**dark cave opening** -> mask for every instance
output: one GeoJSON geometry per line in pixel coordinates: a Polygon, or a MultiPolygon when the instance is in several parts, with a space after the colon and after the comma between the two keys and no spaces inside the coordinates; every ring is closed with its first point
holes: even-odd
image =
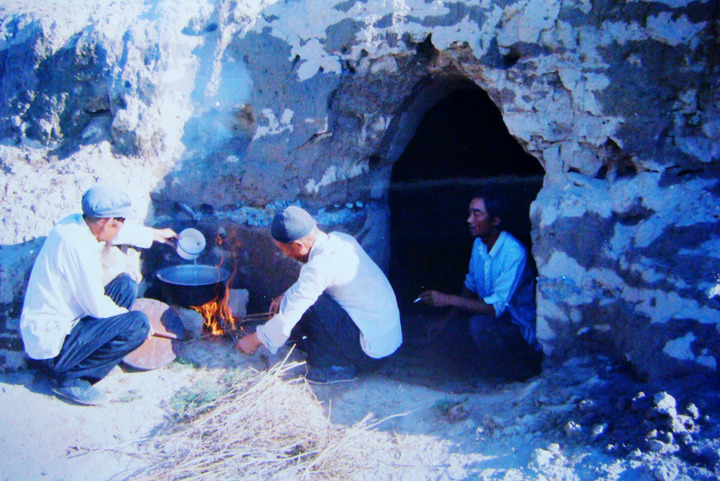
{"type": "Polygon", "coordinates": [[[510,203],[509,218],[504,219],[505,228],[523,243],[531,253],[529,208],[542,185],[544,171],[538,161],[527,153],[508,132],[499,110],[481,88],[463,85],[450,93],[427,111],[421,120],[413,137],[393,167],[389,202],[391,215],[391,228],[389,278],[398,298],[403,320],[403,328],[406,341],[405,353],[423,342],[427,317],[438,316],[438,310],[413,302],[421,291],[431,289],[453,294],[459,293],[466,274],[473,240],[468,231],[466,222],[469,202],[478,192],[492,190],[501,192],[510,203]]]}

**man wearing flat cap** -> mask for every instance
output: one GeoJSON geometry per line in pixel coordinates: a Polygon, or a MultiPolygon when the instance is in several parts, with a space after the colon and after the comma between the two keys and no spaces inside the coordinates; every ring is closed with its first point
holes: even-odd
{"type": "Polygon", "coordinates": [[[285,255],[302,263],[298,279],[285,293],[272,301],[269,311],[275,315],[254,333],[239,339],[237,348],[250,355],[262,344],[274,354],[291,336],[298,348],[307,354],[307,369],[306,378],[310,383],[323,384],[356,380],[358,370],[371,370],[377,367],[382,359],[395,352],[402,342],[399,312],[395,295],[387,278],[352,236],[338,232],[325,233],[319,230],[314,219],[302,208],[290,206],[277,214],[273,219],[271,234],[276,245],[285,255]]]}
{"type": "Polygon", "coordinates": [[[124,357],[142,344],[148,335],[150,327],[147,315],[138,311],[129,311],[137,296],[138,284],[126,273],[119,274],[108,283],[103,282],[103,268],[101,253],[106,244],[127,245],[144,248],[150,247],[154,241],[167,242],[177,235],[170,229],[155,229],[124,221],[131,214],[131,200],[126,193],[110,185],[98,184],[85,192],[81,201],[83,214],[73,214],[60,221],[49,234],[34,264],[27,288],[20,320],[20,330],[26,354],[50,377],[53,390],[57,395],[80,404],[92,405],[104,402],[104,396],[93,384],[105,377],[124,357]]]}

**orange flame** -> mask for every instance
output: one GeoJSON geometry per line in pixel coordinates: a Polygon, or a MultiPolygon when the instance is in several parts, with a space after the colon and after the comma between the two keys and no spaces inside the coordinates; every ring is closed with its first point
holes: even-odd
{"type": "MultiPolygon", "coordinates": [[[[228,332],[236,329],[235,322],[236,320],[228,304],[229,296],[229,286],[237,273],[237,260],[243,247],[237,227],[229,227],[224,235],[216,234],[215,241],[218,246],[222,246],[229,251],[229,259],[235,259],[232,263],[233,265],[229,279],[225,286],[225,291],[220,299],[214,299],[200,306],[191,306],[191,308],[200,313],[205,320],[204,326],[209,330],[212,335],[220,336],[228,332]]],[[[222,257],[217,267],[222,267],[226,259],[222,257]]]]}
{"type": "Polygon", "coordinates": [[[209,330],[212,335],[219,336],[223,335],[228,331],[235,330],[235,319],[228,304],[229,294],[229,288],[226,286],[224,294],[220,299],[214,299],[200,306],[191,306],[191,308],[201,314],[205,320],[204,325],[209,330]]]}

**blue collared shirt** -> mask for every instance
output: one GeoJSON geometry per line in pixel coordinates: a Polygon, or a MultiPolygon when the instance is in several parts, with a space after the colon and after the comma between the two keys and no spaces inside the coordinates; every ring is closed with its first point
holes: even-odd
{"type": "Polygon", "coordinates": [[[489,253],[486,246],[479,238],[474,241],[468,272],[464,285],[488,304],[494,306],[497,318],[507,310],[512,320],[521,330],[523,336],[531,346],[537,349],[540,347],[536,338],[536,327],[535,283],[528,267],[526,248],[508,232],[502,231],[489,253]]]}

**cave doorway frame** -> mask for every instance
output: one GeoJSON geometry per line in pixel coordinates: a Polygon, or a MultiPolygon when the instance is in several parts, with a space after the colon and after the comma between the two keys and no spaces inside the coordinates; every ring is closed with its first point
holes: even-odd
{"type": "MultiPolygon", "coordinates": [[[[456,279],[448,281],[440,285],[429,285],[421,278],[416,278],[416,273],[398,273],[398,218],[409,216],[417,217],[418,212],[398,214],[398,208],[395,198],[399,183],[395,174],[400,162],[405,161],[403,157],[427,116],[453,94],[462,91],[466,91],[485,96],[492,107],[507,137],[505,141],[514,143],[521,148],[517,140],[509,134],[503,120],[501,112],[483,89],[474,82],[464,77],[438,78],[417,84],[414,97],[408,103],[408,107],[399,118],[399,125],[387,156],[392,159],[392,168],[389,180],[389,192],[388,207],[390,215],[389,230],[389,276],[398,296],[398,300],[402,311],[413,307],[414,294],[425,288],[441,288],[446,291],[457,292],[462,284],[465,274],[459,275],[457,263],[453,268],[456,279]],[[404,282],[412,278],[412,282],[404,282]]],[[[502,189],[513,189],[524,182],[525,196],[521,203],[525,220],[524,231],[519,234],[510,229],[528,247],[528,253],[532,253],[531,237],[533,228],[529,218],[530,203],[535,200],[543,182],[545,172],[540,161],[526,153],[535,165],[537,171],[532,175],[521,175],[513,180],[508,175],[497,177],[480,177],[465,180],[463,188],[457,190],[466,192],[458,208],[458,202],[449,203],[438,200],[440,207],[453,209],[455,212],[443,211],[457,226],[449,237],[458,238],[458,231],[467,236],[463,244],[457,247],[458,255],[464,258],[463,267],[466,271],[472,240],[467,233],[465,221],[466,215],[466,203],[472,197],[471,192],[486,188],[488,183],[507,184],[498,186],[502,189]]],[[[458,179],[438,178],[439,182],[425,181],[425,188],[439,192],[445,189],[458,187],[458,179]]],[[[411,253],[404,258],[407,261],[422,253],[421,247],[416,254],[411,253]]],[[[401,189],[412,189],[412,186],[402,185],[401,189]]],[[[530,254],[531,261],[534,268],[534,260],[530,254]]],[[[430,257],[438,257],[433,253],[430,257]]]]}

